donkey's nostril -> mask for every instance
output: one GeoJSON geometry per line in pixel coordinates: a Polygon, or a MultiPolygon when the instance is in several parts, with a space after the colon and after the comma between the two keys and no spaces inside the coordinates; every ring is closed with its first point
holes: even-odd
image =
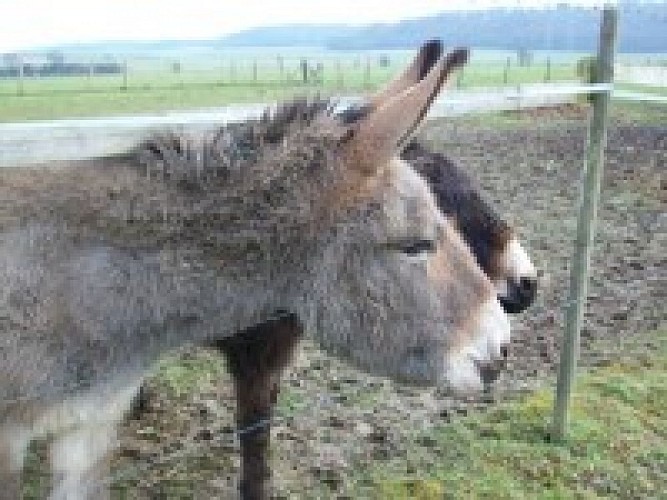
{"type": "Polygon", "coordinates": [[[519,288],[522,295],[527,296],[531,296],[535,294],[537,287],[537,281],[535,278],[521,277],[519,283],[519,288]]]}
{"type": "Polygon", "coordinates": [[[502,368],[502,364],[495,361],[491,361],[489,362],[478,362],[477,367],[481,379],[484,385],[489,385],[495,381],[499,376],[502,368]]]}
{"type": "Polygon", "coordinates": [[[537,278],[531,277],[522,277],[518,280],[512,279],[508,279],[507,284],[507,290],[506,294],[499,294],[498,298],[505,312],[511,314],[520,313],[533,303],[537,293],[538,283],[537,278]]]}
{"type": "Polygon", "coordinates": [[[503,345],[500,348],[500,350],[501,358],[506,361],[509,356],[509,348],[507,345],[503,345]]]}

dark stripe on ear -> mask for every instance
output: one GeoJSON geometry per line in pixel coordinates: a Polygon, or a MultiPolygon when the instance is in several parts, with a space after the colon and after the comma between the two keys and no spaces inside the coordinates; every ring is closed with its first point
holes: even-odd
{"type": "Polygon", "coordinates": [[[426,42],[422,48],[421,52],[423,59],[419,74],[419,81],[425,78],[428,73],[441,57],[443,50],[441,39],[433,39],[426,42]]]}
{"type": "Polygon", "coordinates": [[[406,132],[397,143],[399,149],[412,136],[415,130],[423,120],[433,102],[438,95],[444,82],[451,73],[451,72],[467,63],[469,56],[469,51],[465,48],[457,48],[447,56],[447,60],[438,78],[437,83],[414,123],[406,132]]]}

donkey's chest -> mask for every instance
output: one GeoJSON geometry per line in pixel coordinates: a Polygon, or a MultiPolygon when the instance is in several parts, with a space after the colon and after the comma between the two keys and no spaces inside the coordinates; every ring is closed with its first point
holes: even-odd
{"type": "Polygon", "coordinates": [[[23,389],[7,387],[9,397],[48,398],[52,395],[108,383],[116,373],[131,373],[144,371],[160,356],[183,345],[207,343],[210,339],[225,337],[266,320],[280,305],[277,295],[259,274],[251,279],[232,279],[217,268],[197,264],[190,259],[167,259],[159,252],[134,253],[103,246],[74,246],[46,230],[34,231],[21,230],[7,237],[3,244],[2,274],[9,280],[11,294],[0,295],[0,307],[13,322],[2,327],[1,335],[13,341],[1,347],[3,358],[17,360],[10,373],[25,382],[18,385],[31,388],[25,395],[23,389]],[[34,366],[49,367],[46,375],[34,366]]]}

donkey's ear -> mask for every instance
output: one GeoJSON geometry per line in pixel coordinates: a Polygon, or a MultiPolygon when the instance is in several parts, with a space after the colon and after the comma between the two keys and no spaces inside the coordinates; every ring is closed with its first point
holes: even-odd
{"type": "Polygon", "coordinates": [[[421,81],[429,72],[442,56],[443,49],[442,42],[437,39],[432,39],[423,44],[415,58],[407,69],[399,76],[393,80],[381,90],[371,96],[368,104],[373,109],[382,105],[386,100],[399,94],[421,81]]]}
{"type": "Polygon", "coordinates": [[[343,144],[350,165],[367,175],[373,175],[379,166],[385,163],[414,133],[423,120],[446,80],[453,71],[467,62],[469,52],[465,49],[458,49],[446,55],[441,55],[423,76],[415,83],[396,95],[387,98],[377,109],[373,109],[364,119],[358,121],[349,129],[343,144]]]}

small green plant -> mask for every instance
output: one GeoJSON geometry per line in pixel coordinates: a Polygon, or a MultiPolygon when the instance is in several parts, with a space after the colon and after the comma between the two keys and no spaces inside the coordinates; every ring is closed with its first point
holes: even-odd
{"type": "MultiPolygon", "coordinates": [[[[592,84],[597,82],[597,58],[594,56],[586,56],[586,57],[579,59],[576,66],[576,72],[578,77],[585,83],[592,84]]],[[[595,94],[593,93],[584,94],[585,101],[592,102],[595,94]]]]}

